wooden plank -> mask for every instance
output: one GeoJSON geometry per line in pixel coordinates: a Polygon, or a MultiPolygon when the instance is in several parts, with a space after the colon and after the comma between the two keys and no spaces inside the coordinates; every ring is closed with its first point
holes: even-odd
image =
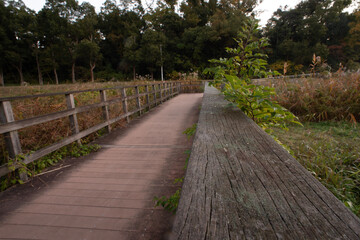
{"type": "MultiPolygon", "coordinates": [[[[71,115],[69,115],[70,124],[70,128],[72,133],[72,135],[77,135],[75,134],[79,133],[79,127],[77,119],[77,114],[75,113],[71,115]]],[[[72,94],[67,94],[66,97],[67,108],[69,109],[73,109],[77,106],[75,106],[74,95],[72,94]]],[[[81,144],[80,140],[78,140],[78,144],[81,144]]]]}
{"type": "MultiPolygon", "coordinates": [[[[102,107],[103,116],[103,120],[106,122],[110,121],[109,120],[109,113],[108,106],[106,105],[102,107]]],[[[100,96],[101,102],[105,102],[107,101],[106,92],[105,90],[100,90],[100,96]]],[[[111,127],[109,123],[106,128],[108,134],[109,133],[111,132],[111,127]]]]}
{"type": "Polygon", "coordinates": [[[152,84],[152,89],[153,97],[155,105],[156,107],[157,104],[157,96],[156,85],[154,84],[152,84]]]}
{"type": "Polygon", "coordinates": [[[48,114],[44,115],[17,121],[4,124],[0,125],[0,134],[5,133],[11,131],[15,131],[23,128],[28,127],[47,122],[72,115],[88,111],[95,108],[106,106],[117,103],[123,101],[123,99],[121,98],[116,98],[108,101],[79,107],[73,108],[66,110],[48,114]]]}
{"type": "MultiPolygon", "coordinates": [[[[15,130],[7,130],[7,131],[4,135],[5,144],[10,158],[14,158],[19,154],[22,152],[21,146],[18,134],[19,133],[15,130]]],[[[15,122],[11,104],[9,101],[2,101],[4,102],[0,102],[0,122],[5,125],[5,124],[15,122]]]]}
{"type": "Polygon", "coordinates": [[[135,90],[136,102],[137,109],[141,110],[139,112],[140,116],[142,114],[141,109],[141,105],[139,91],[139,87],[135,86],[135,90]]]}
{"type": "Polygon", "coordinates": [[[160,82],[158,85],[160,96],[160,101],[162,104],[163,100],[162,88],[162,84],[160,82]]]}
{"type": "Polygon", "coordinates": [[[146,103],[148,107],[147,110],[150,111],[150,97],[149,93],[150,95],[149,90],[149,85],[147,85],[145,86],[146,94],[146,103]]]}
{"type": "MultiPolygon", "coordinates": [[[[4,134],[5,146],[8,152],[10,158],[15,159],[16,159],[17,155],[21,154],[22,152],[21,145],[17,131],[11,131],[4,134]]],[[[4,102],[0,102],[0,121],[1,123],[5,123],[14,122],[14,117],[12,109],[11,104],[8,100],[4,102]]],[[[22,181],[27,181],[28,177],[26,172],[21,171],[17,173],[19,174],[19,176],[22,181]]]]}
{"type": "Polygon", "coordinates": [[[88,92],[93,92],[97,91],[106,90],[123,89],[132,88],[136,86],[141,87],[148,85],[146,84],[139,84],[141,85],[125,86],[119,86],[107,88],[100,88],[84,90],[69,91],[63,92],[59,92],[43,94],[28,95],[24,96],[6,97],[0,98],[0,102],[3,101],[9,101],[25,99],[33,98],[46,97],[62,95],[74,94],[88,92]]]}
{"type": "Polygon", "coordinates": [[[229,108],[228,104],[216,89],[206,86],[195,138],[184,182],[180,201],[173,229],[172,239],[348,239],[360,239],[360,220],[288,153],[250,119],[238,109],[229,108]]]}
{"type": "MultiPolygon", "coordinates": [[[[128,108],[127,97],[125,89],[123,89],[125,88],[121,89],[121,91],[123,102],[122,101],[123,106],[123,110],[124,114],[127,114],[128,112],[128,108]]],[[[128,115],[126,118],[127,123],[131,122],[130,121],[130,119],[128,115]]]]}

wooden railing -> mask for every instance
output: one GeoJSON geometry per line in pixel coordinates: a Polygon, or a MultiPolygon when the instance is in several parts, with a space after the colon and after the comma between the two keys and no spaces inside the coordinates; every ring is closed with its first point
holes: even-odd
{"type": "MultiPolygon", "coordinates": [[[[114,87],[110,88],[75,91],[59,93],[54,93],[14,97],[0,98],[0,134],[3,134],[7,151],[10,158],[15,159],[18,155],[22,153],[22,147],[20,143],[18,131],[22,129],[62,118],[68,118],[71,131],[71,135],[55,143],[40,149],[24,157],[23,164],[28,164],[42,157],[82,138],[101,129],[105,128],[107,132],[111,132],[111,124],[115,123],[123,119],[130,121],[130,115],[139,114],[165,101],[181,92],[181,82],[162,82],[142,85],[114,87]],[[11,101],[35,98],[58,96],[65,96],[67,109],[65,110],[15,121],[11,101]],[[78,114],[90,111],[97,108],[101,108],[102,122],[85,130],[79,131],[78,114]],[[100,96],[100,102],[88,105],[80,106],[76,106],[74,98],[74,94],[84,93],[86,92],[99,92],[100,96]],[[115,104],[122,104],[122,114],[110,119],[109,111],[109,107],[115,104]],[[121,91],[121,96],[107,101],[107,91],[116,90],[121,91]],[[136,102],[136,109],[130,111],[128,107],[128,102],[134,98],[136,102]],[[127,96],[127,89],[135,89],[130,92],[135,92],[135,94],[127,96]],[[143,91],[141,94],[139,90],[140,87],[143,91]]],[[[9,168],[7,164],[3,164],[0,168],[0,177],[14,170],[9,168]]],[[[19,164],[12,167],[18,168],[19,164]]]]}
{"type": "Polygon", "coordinates": [[[254,122],[238,109],[231,107],[217,89],[206,86],[201,109],[198,124],[184,181],[171,237],[173,240],[216,239],[360,239],[360,220],[310,173],[303,167],[283,148],[267,134],[254,122]]]}

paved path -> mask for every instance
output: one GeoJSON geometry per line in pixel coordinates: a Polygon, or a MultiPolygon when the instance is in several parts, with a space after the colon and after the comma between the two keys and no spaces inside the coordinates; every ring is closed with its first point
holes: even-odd
{"type": "Polygon", "coordinates": [[[97,153],[92,154],[75,167],[71,167],[42,190],[21,197],[21,204],[8,213],[0,208],[0,239],[118,239],[166,239],[167,232],[171,230],[172,215],[161,208],[154,208],[153,196],[160,196],[175,192],[177,188],[173,183],[174,179],[182,174],[186,157],[185,150],[191,149],[191,143],[182,132],[197,121],[202,94],[182,94],[161,105],[145,115],[141,119],[133,121],[126,130],[116,131],[98,142],[104,147],[97,153]]]}

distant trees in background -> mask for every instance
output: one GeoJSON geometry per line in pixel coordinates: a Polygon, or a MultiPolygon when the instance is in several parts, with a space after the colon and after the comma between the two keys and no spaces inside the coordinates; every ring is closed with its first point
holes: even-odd
{"type": "Polygon", "coordinates": [[[360,54],[359,50],[360,42],[359,34],[360,32],[360,20],[359,9],[351,14],[342,11],[353,2],[350,0],[307,0],[299,3],[295,8],[290,10],[284,9],[278,9],[268,23],[264,31],[264,35],[270,39],[271,48],[270,57],[271,66],[283,74],[284,63],[287,62],[288,73],[299,73],[308,70],[311,63],[312,63],[314,54],[322,59],[322,66],[324,71],[336,71],[341,67],[345,67],[349,70],[356,70],[360,68],[359,60],[360,54]]]}
{"type": "MultiPolygon", "coordinates": [[[[98,14],[91,4],[85,2],[81,4],[76,0],[47,0],[43,8],[37,13],[27,8],[21,0],[0,0],[0,84],[23,84],[27,82],[40,84],[103,80],[117,80],[134,79],[140,75],[156,79],[160,79],[160,67],[163,63],[166,77],[176,77],[179,73],[202,72],[209,64],[208,59],[224,57],[224,48],[236,46],[235,38],[243,25],[244,20],[251,15],[259,0],[185,0],[181,3],[174,0],[159,0],[154,8],[143,6],[141,0],[106,0],[98,14]]],[[[271,66],[277,70],[283,68],[285,61],[289,69],[287,73],[307,71],[313,55],[320,56],[335,71],[341,63],[349,69],[359,68],[360,46],[360,15],[358,10],[351,14],[343,13],[343,9],[350,4],[352,0],[304,0],[293,10],[279,9],[261,34],[269,38],[271,45],[269,54],[271,66]]]]}
{"type": "Polygon", "coordinates": [[[241,27],[241,23],[257,4],[257,0],[236,1],[228,0],[212,0],[208,1],[198,0],[187,0],[181,3],[179,10],[177,0],[158,1],[155,8],[149,8],[145,10],[140,0],[128,0],[124,1],[106,0],[101,9],[100,13],[96,13],[94,7],[86,2],[79,4],[77,0],[47,0],[44,7],[37,13],[27,8],[22,1],[6,0],[0,0],[0,7],[0,77],[1,83],[12,84],[23,84],[27,82],[42,84],[84,81],[94,81],[96,77],[103,80],[120,79],[134,79],[138,75],[147,75],[153,78],[160,79],[160,65],[164,64],[164,71],[166,75],[176,76],[178,72],[200,72],[209,64],[208,59],[219,57],[223,54],[224,48],[235,44],[234,38],[241,27]],[[162,58],[160,52],[160,45],[162,49],[162,58]]]}

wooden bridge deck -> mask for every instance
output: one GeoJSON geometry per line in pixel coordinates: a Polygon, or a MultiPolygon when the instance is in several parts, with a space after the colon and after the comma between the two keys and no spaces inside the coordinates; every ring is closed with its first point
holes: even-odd
{"type": "Polygon", "coordinates": [[[185,150],[191,149],[191,144],[182,132],[196,122],[202,97],[202,94],[182,94],[166,102],[134,122],[130,123],[129,128],[117,135],[117,130],[100,141],[103,148],[97,153],[90,155],[76,166],[70,168],[58,177],[46,187],[31,194],[18,196],[17,203],[5,203],[0,197],[0,239],[146,239],[162,239],[167,232],[171,230],[171,221],[172,215],[161,208],[154,208],[153,196],[160,196],[175,192],[176,188],[173,183],[174,179],[182,175],[186,157],[185,150]],[[10,212],[6,205],[17,205],[10,212]]]}
{"type": "Polygon", "coordinates": [[[187,170],[174,226],[172,239],[223,239],[360,239],[360,220],[348,209],[329,191],[266,133],[240,111],[228,106],[228,104],[215,88],[206,87],[204,95],[196,134],[187,170]]]}

